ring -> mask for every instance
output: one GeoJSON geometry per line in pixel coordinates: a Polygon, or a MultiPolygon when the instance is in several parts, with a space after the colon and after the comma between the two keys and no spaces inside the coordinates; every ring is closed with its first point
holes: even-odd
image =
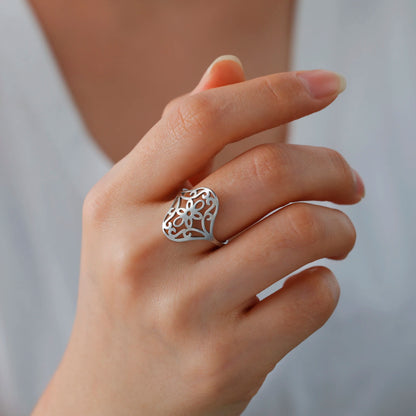
{"type": "Polygon", "coordinates": [[[221,242],[214,237],[213,232],[214,223],[218,212],[219,202],[217,195],[210,189],[205,187],[201,187],[192,190],[184,189],[177,195],[163,221],[162,229],[167,238],[176,242],[183,242],[195,240],[206,240],[212,242],[218,246],[222,246],[228,243],[228,241],[221,242]]]}

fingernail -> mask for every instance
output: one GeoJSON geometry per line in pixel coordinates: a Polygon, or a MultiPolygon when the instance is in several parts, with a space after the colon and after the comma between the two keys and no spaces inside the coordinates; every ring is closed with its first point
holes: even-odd
{"type": "Polygon", "coordinates": [[[352,169],[357,194],[362,198],[365,196],[365,187],[363,181],[361,177],[355,169],[352,169]]]}
{"type": "Polygon", "coordinates": [[[223,61],[230,60],[228,61],[233,61],[240,65],[240,66],[243,70],[243,66],[242,63],[238,57],[234,55],[222,55],[214,60],[211,64],[206,71],[204,75],[208,74],[217,63],[223,61]]]}
{"type": "Polygon", "coordinates": [[[335,72],[324,70],[312,70],[310,71],[305,71],[297,72],[297,77],[301,80],[305,87],[312,97],[318,99],[327,97],[336,94],[338,94],[345,90],[346,86],[346,80],[344,76],[335,72]]]}
{"type": "Polygon", "coordinates": [[[222,55],[214,60],[210,65],[201,78],[198,84],[191,93],[192,94],[199,92],[201,88],[205,83],[209,77],[210,73],[215,65],[223,61],[232,61],[237,63],[240,67],[243,73],[244,73],[243,65],[242,64],[238,57],[237,57],[233,55],[222,55]]]}

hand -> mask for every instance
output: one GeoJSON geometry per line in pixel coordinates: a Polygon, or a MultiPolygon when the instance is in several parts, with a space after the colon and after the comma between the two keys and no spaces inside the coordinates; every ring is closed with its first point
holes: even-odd
{"type": "MultiPolygon", "coordinates": [[[[160,121],[149,131],[132,152],[122,160],[91,190],[84,203],[82,251],[78,308],[71,339],[62,362],[34,414],[81,415],[158,415],[180,416],[239,415],[280,359],[325,323],[335,308],[339,294],[338,284],[330,270],[320,267],[301,272],[287,280],[282,289],[260,302],[256,294],[309,262],[325,257],[343,259],[354,246],[355,230],[347,216],[338,210],[305,203],[294,203],[283,208],[234,238],[229,245],[219,248],[206,241],[179,243],[168,240],[161,231],[161,223],[177,192],[212,159],[226,144],[322,109],[336,98],[340,84],[337,77],[326,72],[302,72],[312,80],[308,88],[296,72],[275,74],[182,97],[169,105],[160,121]]],[[[214,232],[219,241],[228,239],[250,226],[274,209],[295,201],[326,200],[344,204],[357,203],[363,195],[362,181],[336,151],[315,147],[278,144],[257,146],[206,177],[197,185],[213,188],[221,201],[214,232]]]]}

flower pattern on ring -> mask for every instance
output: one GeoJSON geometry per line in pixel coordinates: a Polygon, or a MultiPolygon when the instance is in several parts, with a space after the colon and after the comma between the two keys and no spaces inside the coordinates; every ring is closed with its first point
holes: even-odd
{"type": "Polygon", "coordinates": [[[193,190],[183,189],[180,194],[176,197],[163,222],[163,231],[168,238],[174,241],[180,242],[194,240],[213,240],[213,229],[214,221],[218,211],[218,199],[214,192],[208,188],[198,188],[193,190]]]}

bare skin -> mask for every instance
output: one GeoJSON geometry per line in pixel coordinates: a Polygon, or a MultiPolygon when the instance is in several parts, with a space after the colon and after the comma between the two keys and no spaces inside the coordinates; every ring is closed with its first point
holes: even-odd
{"type": "MultiPolygon", "coordinates": [[[[201,1],[147,1],[125,0],[121,1],[103,0],[59,0],[51,2],[47,0],[30,0],[40,20],[77,105],[93,137],[112,161],[116,162],[128,153],[145,133],[159,118],[166,103],[192,89],[201,74],[215,57],[225,54],[235,54],[243,61],[247,78],[288,70],[290,61],[290,44],[295,5],[294,0],[263,0],[243,3],[239,0],[226,1],[213,0],[208,3],[201,1]]],[[[279,126],[271,131],[260,133],[251,139],[230,146],[220,155],[221,164],[255,144],[263,142],[277,142],[285,140],[288,134],[288,126],[279,126]]]]}
{"type": "MultiPolygon", "coordinates": [[[[345,86],[339,76],[328,71],[287,72],[277,73],[246,81],[241,67],[234,61],[221,61],[210,69],[191,92],[173,101],[165,108],[150,93],[161,93],[157,87],[167,72],[147,74],[130,54],[145,44],[136,44],[137,26],[134,10],[148,17],[157,12],[160,19],[174,20],[176,9],[156,3],[145,7],[137,2],[90,2],[60,2],[60,13],[76,26],[75,16],[84,8],[79,24],[85,35],[91,4],[101,4],[99,23],[108,29],[99,33],[111,39],[81,39],[86,45],[80,45],[59,25],[55,29],[67,34],[62,38],[47,30],[73,94],[94,137],[116,164],[91,190],[84,203],[80,280],[77,312],[69,344],[59,367],[33,412],[34,416],[62,415],[237,416],[244,410],[269,373],[286,354],[325,323],[335,309],[339,295],[339,285],[330,270],[320,267],[307,270],[288,278],[282,289],[260,302],[256,294],[309,262],[322,258],[342,259],[348,255],[355,242],[355,229],[342,211],[302,202],[289,205],[260,222],[264,215],[291,202],[325,200],[343,204],[357,203],[364,195],[363,183],[340,154],[330,149],[275,143],[255,147],[210,173],[204,169],[230,143],[240,143],[243,138],[277,131],[291,121],[322,109],[334,101],[345,86]],[[215,232],[219,241],[234,237],[229,245],[219,248],[206,241],[179,244],[166,239],[159,228],[177,190],[190,185],[214,188],[221,201],[215,232]],[[129,50],[113,48],[109,58],[98,46],[110,43],[116,39],[129,50]],[[148,101],[140,101],[140,87],[148,92],[149,108],[138,122],[137,113],[148,101]],[[146,123],[152,123],[152,117],[159,119],[138,141],[137,136],[146,123]],[[157,79],[159,83],[146,90],[148,80],[157,79]],[[136,35],[129,38],[129,30],[136,35]]],[[[191,76],[189,66],[201,64],[198,59],[177,63],[176,72],[179,80],[180,67],[191,76]]],[[[46,10],[46,1],[35,0],[39,14],[54,16],[53,8],[46,10]]],[[[192,5],[181,2],[182,13],[198,16],[192,5]]],[[[161,96],[177,87],[171,80],[161,96]]],[[[188,78],[183,76],[181,88],[186,88],[188,78]]]]}
{"type": "MultiPolygon", "coordinates": [[[[335,99],[343,85],[334,73],[311,71],[307,86],[298,73],[283,73],[207,90],[203,88],[169,105],[159,122],[149,131],[134,149],[94,186],[84,203],[82,251],[78,308],[70,342],[59,368],[34,411],[33,416],[112,415],[237,416],[243,411],[275,365],[292,349],[324,324],[338,303],[339,289],[336,279],[328,269],[318,267],[304,271],[288,279],[281,290],[259,303],[256,294],[301,266],[319,258],[344,259],[355,244],[355,230],[347,216],[338,210],[305,203],[291,204],[239,235],[227,246],[217,249],[208,241],[180,244],[167,240],[160,231],[160,221],[171,204],[170,198],[216,154],[228,143],[322,109],[335,99]],[[210,141],[201,140],[206,133],[211,137],[210,141]]],[[[328,200],[338,203],[356,203],[363,197],[363,188],[355,173],[338,153],[329,149],[283,144],[269,144],[252,149],[203,179],[198,185],[214,188],[222,201],[216,234],[221,241],[236,235],[268,212],[291,201],[328,200]]]]}

